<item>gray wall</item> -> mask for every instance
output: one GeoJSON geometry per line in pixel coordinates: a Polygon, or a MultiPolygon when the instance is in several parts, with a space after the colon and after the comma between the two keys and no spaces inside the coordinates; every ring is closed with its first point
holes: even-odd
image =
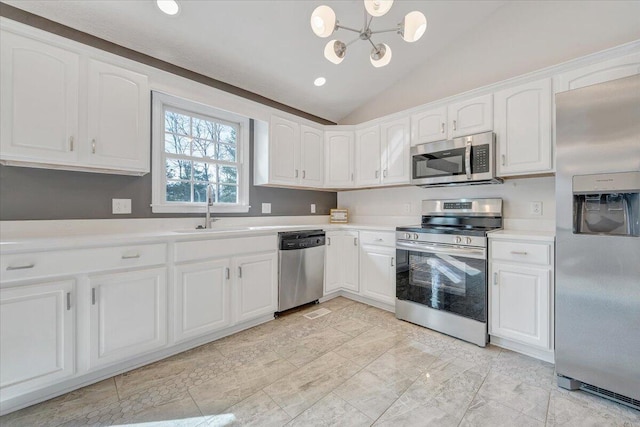
{"type": "MultiPolygon", "coordinates": [[[[151,209],[152,178],[150,173],[142,177],[138,177],[5,166],[0,166],[0,220],[49,220],[74,219],[143,218],[203,216],[200,214],[152,214],[151,209]],[[112,215],[112,198],[132,199],[132,215],[112,215]]],[[[261,216],[261,203],[271,203],[273,212],[269,216],[310,215],[310,203],[316,203],[316,215],[328,215],[330,209],[337,207],[337,194],[333,192],[285,189],[253,186],[253,121],[251,121],[250,156],[250,211],[246,214],[215,214],[216,217],[231,216],[261,216]]]]}

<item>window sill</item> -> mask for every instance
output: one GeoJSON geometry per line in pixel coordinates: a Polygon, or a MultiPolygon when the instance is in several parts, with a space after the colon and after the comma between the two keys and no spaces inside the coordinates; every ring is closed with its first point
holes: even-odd
{"type": "MultiPolygon", "coordinates": [[[[190,204],[152,204],[152,213],[198,213],[205,214],[207,209],[205,205],[200,205],[194,206],[190,204]]],[[[248,213],[251,205],[237,205],[229,206],[213,205],[210,210],[211,214],[226,213],[248,213]]]]}

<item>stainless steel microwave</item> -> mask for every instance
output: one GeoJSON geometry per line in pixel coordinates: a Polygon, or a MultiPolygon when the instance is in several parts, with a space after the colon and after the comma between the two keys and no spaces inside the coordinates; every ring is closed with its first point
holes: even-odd
{"type": "Polygon", "coordinates": [[[421,144],[411,148],[412,170],[411,184],[419,186],[437,186],[499,183],[503,181],[495,176],[495,136],[493,132],[477,134],[443,141],[421,144]]]}

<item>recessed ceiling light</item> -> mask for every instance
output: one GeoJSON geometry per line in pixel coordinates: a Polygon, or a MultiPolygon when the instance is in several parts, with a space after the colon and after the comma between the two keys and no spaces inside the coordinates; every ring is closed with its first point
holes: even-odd
{"type": "Polygon", "coordinates": [[[320,87],[318,86],[322,86],[326,83],[326,79],[323,77],[319,77],[314,80],[314,85],[320,87]]]}
{"type": "Polygon", "coordinates": [[[159,9],[163,12],[168,15],[176,15],[180,11],[180,7],[178,3],[174,0],[156,0],[157,5],[159,9]]]}

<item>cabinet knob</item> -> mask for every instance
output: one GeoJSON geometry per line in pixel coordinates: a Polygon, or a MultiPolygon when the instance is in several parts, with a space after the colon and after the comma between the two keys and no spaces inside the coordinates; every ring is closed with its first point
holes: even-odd
{"type": "Polygon", "coordinates": [[[384,169],[383,172],[383,177],[387,177],[388,172],[387,169],[384,169]]]}
{"type": "Polygon", "coordinates": [[[395,266],[394,265],[394,257],[391,257],[391,267],[395,266]]]}
{"type": "Polygon", "coordinates": [[[497,285],[498,285],[498,273],[496,272],[494,272],[494,278],[493,282],[494,286],[497,285]]]}
{"type": "Polygon", "coordinates": [[[453,129],[454,131],[457,130],[457,121],[455,120],[453,120],[453,129]]]}
{"type": "Polygon", "coordinates": [[[506,157],[503,153],[501,156],[501,160],[502,166],[505,166],[506,164],[506,157]]]}
{"type": "Polygon", "coordinates": [[[306,179],[306,170],[303,170],[302,173],[302,178],[305,179],[306,179]]]}
{"type": "Polygon", "coordinates": [[[92,154],[95,154],[96,152],[96,139],[94,139],[96,138],[92,139],[92,154]]]}
{"type": "Polygon", "coordinates": [[[299,174],[299,173],[298,169],[295,169],[295,178],[298,178],[299,174]]]}
{"type": "Polygon", "coordinates": [[[443,123],[445,122],[441,123],[441,133],[444,134],[445,132],[445,123],[443,123]]]}
{"type": "Polygon", "coordinates": [[[354,237],[354,246],[357,246],[358,244],[358,238],[356,237],[354,237]]]}

